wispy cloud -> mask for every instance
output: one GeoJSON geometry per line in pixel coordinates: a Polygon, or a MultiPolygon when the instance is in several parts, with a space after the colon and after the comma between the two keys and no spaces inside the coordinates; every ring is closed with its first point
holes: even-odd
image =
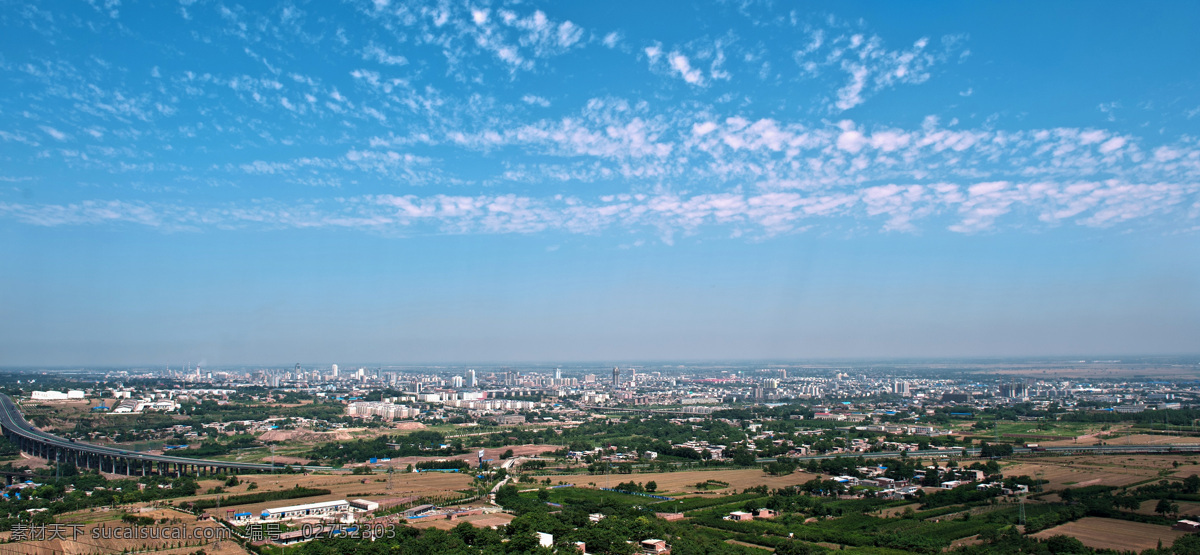
{"type": "MultiPolygon", "coordinates": [[[[912,114],[878,118],[858,108],[896,87],[929,83],[959,63],[972,64],[959,34],[886,40],[864,22],[806,18],[766,6],[743,6],[728,13],[755,21],[752,27],[699,26],[660,36],[655,28],[593,26],[552,6],[541,9],[515,1],[357,2],[352,13],[310,15],[293,5],[180,4],[190,36],[169,57],[117,63],[97,53],[62,53],[66,33],[113,33],[115,2],[81,6],[69,19],[29,6],[7,24],[35,30],[41,47],[0,61],[0,75],[12,93],[0,102],[0,139],[7,147],[5,163],[21,174],[62,174],[62,204],[32,204],[0,191],[3,217],[37,225],[134,223],[165,229],[260,225],[252,215],[273,206],[284,225],[407,229],[420,224],[447,232],[592,232],[629,227],[667,238],[707,229],[744,237],[826,226],[914,233],[934,226],[968,234],[1023,227],[1147,225],[1197,217],[1195,184],[1200,182],[1200,144],[1193,136],[1112,124],[1121,102],[1101,103],[1094,126],[1037,126],[1020,117],[998,123],[946,107],[913,124],[912,114]],[[390,195],[435,215],[400,218],[369,201],[390,195]],[[171,200],[122,195],[150,189],[186,192],[171,200]],[[318,193],[309,187],[337,187],[338,199],[299,199],[318,193]],[[203,199],[259,198],[248,208],[203,199]]],[[[939,98],[949,104],[986,104],[985,82],[967,79],[942,84],[939,98]]]]}
{"type": "Polygon", "coordinates": [[[1015,211],[1033,212],[1044,225],[1074,224],[1104,228],[1132,221],[1171,216],[1187,220],[1200,186],[1157,183],[1131,183],[1111,180],[1077,182],[1066,185],[1042,182],[980,182],[965,186],[945,183],[872,186],[854,192],[668,193],[606,195],[589,199],[573,196],[533,197],[511,194],[489,195],[364,195],[336,199],[287,202],[260,199],[241,204],[205,206],[111,200],[93,200],[70,204],[0,203],[0,216],[37,226],[67,226],[127,223],[174,231],[212,229],[345,228],[397,234],[434,231],[445,233],[536,233],[552,231],[591,235],[613,229],[649,232],[665,241],[714,229],[738,228],[755,236],[769,236],[817,227],[838,226],[837,216],[876,222],[882,231],[914,232],[923,220],[936,220],[953,232],[976,233],[995,229],[1006,216],[1015,211]]]}

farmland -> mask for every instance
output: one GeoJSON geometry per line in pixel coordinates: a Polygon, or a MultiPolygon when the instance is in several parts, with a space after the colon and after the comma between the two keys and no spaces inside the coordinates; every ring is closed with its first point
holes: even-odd
{"type": "Polygon", "coordinates": [[[1088,517],[1036,533],[1034,537],[1044,539],[1059,535],[1066,535],[1078,539],[1086,546],[1099,549],[1142,551],[1156,547],[1159,541],[1168,546],[1187,533],[1173,530],[1166,526],[1103,518],[1088,517]]]}
{"type": "Polygon", "coordinates": [[[512,515],[504,513],[492,513],[490,514],[472,515],[451,520],[444,518],[433,518],[421,519],[411,524],[418,528],[437,528],[443,530],[448,530],[464,522],[470,523],[474,527],[503,527],[512,521],[514,517],[512,515]]]}
{"type": "MultiPolygon", "coordinates": [[[[236,543],[228,539],[218,539],[225,530],[218,524],[212,521],[199,521],[192,515],[170,509],[136,512],[134,516],[168,520],[149,527],[163,530],[182,527],[191,538],[177,539],[164,539],[150,538],[128,539],[109,537],[99,533],[98,528],[127,530],[135,525],[120,520],[123,513],[116,511],[85,511],[60,515],[58,519],[64,530],[63,537],[36,541],[26,541],[5,544],[4,552],[11,554],[25,554],[58,553],[68,555],[78,555],[96,553],[118,553],[141,549],[151,549],[160,554],[171,555],[193,554],[199,549],[209,554],[224,555],[239,555],[247,553],[236,543]]],[[[2,532],[0,538],[11,538],[12,532],[2,532]]]]}
{"type": "Polygon", "coordinates": [[[1048,481],[1043,489],[1052,490],[1067,487],[1079,487],[1093,485],[1123,486],[1148,480],[1157,477],[1159,470],[1149,457],[1137,457],[1137,464],[1130,464],[1126,457],[1080,456],[1037,459],[1025,459],[1003,467],[1003,473],[1005,477],[1025,475],[1048,481]]]}
{"type": "MultiPolygon", "coordinates": [[[[364,498],[373,500],[396,497],[447,495],[470,487],[471,476],[457,473],[396,473],[389,476],[383,474],[362,476],[343,474],[250,475],[242,477],[243,485],[227,488],[225,495],[279,491],[293,488],[297,486],[330,490],[331,494],[281,501],[274,501],[237,506],[238,511],[259,512],[264,509],[278,506],[352,498],[364,498]],[[258,487],[253,490],[248,490],[250,481],[256,483],[258,487]]],[[[196,499],[217,497],[213,493],[177,499],[177,504],[196,499]]],[[[221,483],[217,481],[205,481],[201,483],[202,492],[221,483]]]]}

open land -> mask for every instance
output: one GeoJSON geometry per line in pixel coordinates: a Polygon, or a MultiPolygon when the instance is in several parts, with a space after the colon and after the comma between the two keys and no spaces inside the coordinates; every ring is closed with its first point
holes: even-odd
{"type": "Polygon", "coordinates": [[[1138,552],[1156,547],[1160,539],[1163,545],[1168,546],[1187,533],[1174,530],[1167,526],[1096,517],[1088,517],[1071,522],[1033,534],[1038,538],[1043,539],[1058,535],[1065,535],[1074,537],[1088,547],[1118,550],[1130,550],[1138,552]]]}
{"type": "MultiPolygon", "coordinates": [[[[126,529],[135,525],[121,521],[122,512],[102,508],[59,515],[56,519],[62,526],[62,538],[5,543],[4,553],[35,555],[45,553],[56,553],[66,555],[81,555],[99,553],[119,553],[147,549],[163,555],[177,555],[192,554],[201,550],[205,553],[219,555],[243,555],[248,553],[234,541],[198,538],[178,539],[162,539],[142,538],[134,539],[93,537],[93,531],[99,527],[126,529]]],[[[135,513],[135,516],[169,520],[164,524],[155,524],[150,527],[162,529],[184,526],[189,534],[195,533],[201,536],[216,536],[218,530],[225,531],[219,524],[210,520],[199,521],[195,516],[170,509],[161,509],[135,513]]],[[[0,538],[7,540],[11,537],[12,532],[0,532],[0,538]]]]}
{"type": "MultiPolygon", "coordinates": [[[[284,500],[279,500],[236,506],[236,511],[258,513],[267,508],[334,500],[361,498],[371,500],[399,497],[444,495],[469,488],[472,479],[469,475],[457,473],[396,473],[391,475],[390,484],[386,475],[352,475],[344,474],[246,475],[241,478],[244,484],[226,489],[224,496],[286,490],[297,486],[332,490],[330,494],[284,500]],[[248,482],[257,482],[258,488],[252,491],[248,490],[248,482]]],[[[176,499],[176,504],[198,499],[218,497],[214,493],[176,499]]],[[[202,492],[221,483],[217,481],[205,481],[200,483],[202,492]]],[[[210,509],[208,513],[216,513],[218,509],[210,509]]],[[[224,513],[227,509],[221,508],[219,512],[224,513]]]]}
{"type": "Polygon", "coordinates": [[[1049,481],[1043,488],[1051,490],[1066,487],[1081,487],[1094,485],[1124,486],[1154,479],[1158,476],[1160,470],[1174,469],[1170,462],[1177,461],[1182,462],[1181,457],[1155,456],[1105,456],[1084,455],[1080,456],[1058,457],[1022,460],[1003,467],[1003,473],[1005,477],[1025,475],[1049,481]]]}
{"type": "Polygon", "coordinates": [[[476,527],[499,527],[504,526],[513,520],[514,516],[510,514],[497,512],[488,514],[472,515],[451,520],[444,518],[432,518],[417,520],[411,524],[417,528],[436,528],[444,530],[448,530],[464,522],[466,522],[476,527]]]}

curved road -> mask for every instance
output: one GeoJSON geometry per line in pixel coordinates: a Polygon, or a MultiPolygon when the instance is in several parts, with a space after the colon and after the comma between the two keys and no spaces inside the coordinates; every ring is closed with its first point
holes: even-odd
{"type": "MultiPolygon", "coordinates": [[[[282,468],[278,465],[255,463],[245,463],[186,458],[162,455],[155,455],[67,440],[39,430],[26,421],[18,408],[9,396],[0,393],[0,424],[5,436],[30,452],[58,454],[63,460],[80,459],[102,461],[120,461],[126,468],[127,473],[133,473],[140,469],[144,472],[147,467],[163,469],[175,465],[177,471],[187,468],[220,470],[225,469],[260,471],[273,471],[282,468]]],[[[330,467],[316,466],[297,466],[297,469],[326,470],[330,467]]]]}

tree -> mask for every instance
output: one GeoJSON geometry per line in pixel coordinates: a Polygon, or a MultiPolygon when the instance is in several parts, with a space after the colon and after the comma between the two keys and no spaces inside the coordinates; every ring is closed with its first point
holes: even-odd
{"type": "Polygon", "coordinates": [[[1177,513],[1179,510],[1179,506],[1167,499],[1160,499],[1155,508],[1155,512],[1164,515],[1177,513]]]}
{"type": "Polygon", "coordinates": [[[1073,537],[1062,535],[1056,535],[1046,540],[1046,543],[1051,553],[1085,553],[1092,552],[1081,541],[1073,537]]]}
{"type": "Polygon", "coordinates": [[[644,487],[647,492],[655,492],[657,489],[657,485],[655,481],[650,481],[646,483],[644,487]]]}
{"type": "Polygon", "coordinates": [[[814,552],[812,548],[807,544],[793,540],[776,546],[775,553],[778,555],[808,555],[814,552]]]}
{"type": "Polygon", "coordinates": [[[501,459],[505,459],[512,458],[514,455],[514,451],[511,449],[507,449],[507,450],[503,452],[500,456],[501,459]]]}
{"type": "Polygon", "coordinates": [[[1009,444],[990,444],[984,443],[981,448],[980,456],[986,458],[996,458],[1010,456],[1013,454],[1013,447],[1009,444]]]}
{"type": "Polygon", "coordinates": [[[1183,480],[1183,492],[1191,494],[1200,493],[1200,476],[1193,474],[1183,480]]]}
{"type": "Polygon", "coordinates": [[[734,449],[729,452],[734,464],[738,466],[753,466],[756,461],[755,455],[747,449],[743,447],[734,449]]]}

